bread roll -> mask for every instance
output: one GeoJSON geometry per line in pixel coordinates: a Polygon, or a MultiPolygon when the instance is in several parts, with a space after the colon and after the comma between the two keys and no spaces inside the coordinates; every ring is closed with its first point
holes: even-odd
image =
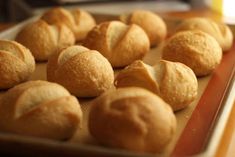
{"type": "Polygon", "coordinates": [[[13,87],[15,85],[27,80],[34,71],[35,69],[35,62],[33,57],[30,51],[22,45],[16,42],[12,41],[4,40],[0,40],[0,89],[5,89],[13,87]]]}
{"type": "Polygon", "coordinates": [[[183,63],[191,68],[197,76],[204,76],[210,74],[216,67],[221,61],[222,57],[222,51],[220,46],[216,40],[213,37],[208,34],[201,31],[195,30],[193,31],[186,31],[180,32],[171,37],[168,42],[164,45],[163,50],[162,58],[166,60],[183,63]]]}
{"type": "Polygon", "coordinates": [[[68,139],[74,134],[81,122],[82,114],[80,106],[76,98],[69,93],[66,89],[59,85],[54,83],[50,83],[45,81],[31,81],[18,85],[12,88],[5,93],[0,101],[0,130],[6,132],[14,133],[23,135],[40,137],[45,138],[61,140],[68,139]]]}
{"type": "Polygon", "coordinates": [[[71,10],[73,11],[68,11],[60,7],[55,7],[57,8],[53,8],[44,13],[41,18],[42,19],[48,22],[49,24],[62,23],[66,25],[71,29],[75,36],[76,40],[76,41],[80,41],[84,39],[89,31],[96,25],[96,23],[93,17],[87,12],[83,10],[77,9],[71,10]]]}
{"type": "Polygon", "coordinates": [[[167,33],[167,28],[165,23],[160,16],[150,11],[144,10],[136,10],[129,14],[124,14],[120,16],[120,20],[125,23],[128,24],[136,24],[140,26],[147,34],[150,40],[150,44],[151,46],[155,46],[162,42],[166,37],[167,33]]]}
{"type": "Polygon", "coordinates": [[[102,23],[97,26],[91,31],[89,32],[87,37],[84,42],[84,46],[98,51],[109,60],[113,67],[123,67],[130,64],[135,60],[143,58],[144,55],[149,51],[150,45],[148,37],[142,28],[134,24],[129,25],[129,26],[121,22],[116,21],[112,21],[110,22],[106,22],[102,23]]]}
{"type": "Polygon", "coordinates": [[[37,61],[43,61],[48,60],[48,59],[55,51],[61,47],[69,46],[74,44],[75,43],[75,39],[73,33],[64,25],[58,24],[60,25],[50,25],[45,22],[46,21],[40,20],[39,20],[28,25],[20,31],[16,38],[16,42],[17,41],[25,46],[30,49],[33,55],[37,61]]]}
{"type": "Polygon", "coordinates": [[[225,24],[221,23],[217,23],[213,21],[210,19],[200,17],[196,17],[194,18],[190,18],[185,20],[178,26],[176,30],[177,32],[185,30],[200,30],[204,32],[209,34],[215,38],[221,47],[223,51],[227,51],[232,47],[233,43],[233,36],[232,32],[229,27],[225,24]]]}
{"type": "Polygon", "coordinates": [[[70,91],[70,92],[78,97],[92,97],[100,95],[103,92],[113,87],[114,75],[113,69],[107,59],[102,56],[98,51],[90,50],[82,46],[70,46],[72,47],[65,48],[55,54],[49,59],[47,67],[47,79],[50,81],[56,82],[62,85],[70,91]]]}
{"type": "Polygon", "coordinates": [[[196,76],[190,68],[183,64],[175,62],[171,62],[162,60],[153,66],[151,66],[146,64],[141,61],[136,61],[127,67],[123,70],[117,75],[115,80],[115,84],[118,88],[121,87],[135,86],[145,88],[160,96],[163,100],[169,104],[175,112],[176,111],[182,109],[186,107],[196,98],[197,94],[198,85],[196,76]]]}
{"type": "Polygon", "coordinates": [[[176,119],[169,105],[165,103],[162,99],[150,92],[144,89],[140,88],[121,88],[114,91],[109,91],[104,94],[96,99],[93,103],[89,115],[88,124],[89,130],[92,136],[100,143],[108,146],[126,149],[139,152],[162,152],[166,146],[171,140],[174,135],[176,128],[176,119]]]}

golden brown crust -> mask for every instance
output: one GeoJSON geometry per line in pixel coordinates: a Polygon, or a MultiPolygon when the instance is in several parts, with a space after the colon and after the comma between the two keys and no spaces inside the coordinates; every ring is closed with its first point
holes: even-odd
{"type": "Polygon", "coordinates": [[[114,91],[109,91],[104,94],[95,100],[92,105],[89,115],[88,124],[89,130],[91,134],[97,141],[101,143],[109,146],[131,150],[141,152],[162,152],[167,144],[169,143],[173,136],[176,129],[176,119],[171,109],[162,99],[150,92],[141,88],[121,88],[114,91]]]}
{"type": "Polygon", "coordinates": [[[70,11],[68,11],[60,7],[55,7],[57,8],[53,8],[44,13],[41,18],[42,19],[46,21],[50,24],[54,24],[61,23],[67,25],[73,32],[75,36],[76,40],[76,41],[80,41],[84,39],[89,31],[96,25],[96,23],[93,17],[87,12],[83,10],[77,9],[70,11]]]}
{"type": "Polygon", "coordinates": [[[144,56],[149,50],[150,44],[149,45],[149,40],[146,34],[142,28],[134,24],[129,25],[129,26],[124,24],[124,23],[117,21],[112,21],[110,22],[106,22],[102,23],[97,26],[91,31],[88,34],[86,39],[85,39],[83,44],[87,47],[98,51],[109,60],[113,67],[122,67],[130,64],[134,61],[138,59],[142,59],[144,56]]]}
{"type": "Polygon", "coordinates": [[[74,36],[72,32],[64,25],[59,24],[57,25],[49,25],[44,21],[43,20],[39,20],[28,25],[19,32],[16,38],[16,42],[17,41],[25,46],[30,49],[36,60],[40,61],[44,61],[48,59],[55,51],[61,47],[69,46],[74,44],[75,42],[74,36]]]}
{"type": "Polygon", "coordinates": [[[147,34],[150,40],[150,44],[151,46],[155,46],[162,42],[166,37],[167,33],[167,28],[165,23],[160,16],[150,11],[144,10],[136,10],[134,11],[128,15],[125,14],[120,16],[120,20],[125,23],[130,24],[136,24],[140,26],[147,34]]]}
{"type": "Polygon", "coordinates": [[[177,32],[185,30],[200,30],[204,32],[209,34],[215,38],[220,45],[223,51],[225,52],[229,50],[232,46],[233,42],[233,35],[229,27],[225,24],[221,23],[217,23],[213,21],[210,19],[199,17],[194,17],[196,18],[192,18],[184,20],[177,28],[176,30],[177,32]]]}
{"type": "Polygon", "coordinates": [[[4,40],[0,40],[0,89],[5,89],[13,87],[15,85],[27,80],[34,71],[35,69],[35,62],[33,57],[30,51],[19,43],[12,41],[4,40]]]}
{"type": "Polygon", "coordinates": [[[79,97],[92,97],[100,95],[103,92],[109,89],[113,86],[114,74],[113,70],[110,64],[107,59],[102,56],[98,51],[90,50],[82,46],[72,46],[67,48],[63,49],[49,59],[47,67],[47,79],[50,81],[56,82],[62,85],[75,95],[79,97]]]}
{"type": "Polygon", "coordinates": [[[124,69],[119,72],[116,77],[114,82],[116,87],[131,87],[129,86],[136,87],[136,86],[141,87],[147,89],[153,92],[154,93],[159,93],[159,86],[157,82],[153,79],[151,74],[149,73],[148,69],[153,68],[139,60],[138,60],[136,61],[135,61],[124,69]]]}
{"type": "Polygon", "coordinates": [[[198,85],[197,79],[194,73],[190,68],[185,65],[180,63],[176,63],[165,61],[161,61],[160,63],[155,65],[154,68],[158,66],[164,66],[164,74],[162,74],[162,77],[161,82],[159,82],[160,91],[160,95],[163,99],[164,100],[171,105],[174,111],[176,111],[184,108],[188,106],[192,101],[196,99],[197,95],[198,85]]]}
{"type": "Polygon", "coordinates": [[[162,58],[166,60],[172,61],[179,62],[183,63],[191,68],[197,76],[204,76],[210,74],[216,67],[220,62],[222,58],[222,52],[221,48],[218,43],[213,37],[208,34],[201,31],[195,30],[193,31],[186,31],[180,32],[171,37],[166,43],[163,48],[163,51],[162,58]]]}
{"type": "Polygon", "coordinates": [[[186,107],[196,98],[197,94],[198,85],[196,76],[191,69],[183,64],[174,62],[164,61],[166,60],[162,60],[153,66],[149,66],[141,61],[136,61],[129,66],[123,70],[116,76],[115,80],[115,84],[118,88],[121,87],[128,87],[132,86],[137,87],[141,87],[149,90],[160,96],[165,101],[171,106],[174,111],[182,109],[186,107]]]}
{"type": "Polygon", "coordinates": [[[73,10],[71,12],[72,16],[73,15],[75,22],[76,26],[75,31],[74,30],[75,36],[77,41],[83,40],[87,35],[89,31],[93,29],[94,26],[95,28],[96,23],[93,17],[87,12],[83,10],[77,9],[73,10]]]}
{"type": "Polygon", "coordinates": [[[82,112],[79,104],[76,98],[70,95],[68,91],[61,86],[57,84],[44,81],[31,81],[18,85],[6,92],[3,96],[0,102],[0,112],[1,116],[0,123],[0,130],[2,131],[14,133],[31,136],[54,139],[67,139],[71,137],[79,126],[81,122],[82,116],[82,112]]]}

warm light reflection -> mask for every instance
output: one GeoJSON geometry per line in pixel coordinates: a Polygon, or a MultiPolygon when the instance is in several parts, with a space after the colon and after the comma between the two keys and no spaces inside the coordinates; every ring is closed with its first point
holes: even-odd
{"type": "Polygon", "coordinates": [[[223,15],[227,16],[228,17],[235,17],[235,8],[234,10],[235,4],[235,0],[223,0],[223,15]]]}

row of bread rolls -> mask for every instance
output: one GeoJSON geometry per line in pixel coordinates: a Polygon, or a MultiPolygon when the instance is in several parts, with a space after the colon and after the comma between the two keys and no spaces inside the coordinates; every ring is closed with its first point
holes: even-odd
{"type": "MultiPolygon", "coordinates": [[[[65,139],[71,137],[81,120],[81,111],[75,108],[75,105],[79,106],[75,100],[71,98],[72,103],[63,97],[69,97],[66,92],[62,90],[60,85],[40,81],[29,82],[16,86],[8,91],[4,96],[1,103],[2,111],[6,110],[10,112],[3,112],[3,118],[0,122],[0,126],[1,130],[21,134],[47,138],[60,139],[65,139]],[[65,116],[64,106],[59,105],[67,105],[69,117],[65,116]],[[60,114],[56,110],[57,106],[62,109],[60,114]],[[74,121],[68,118],[74,116],[74,121]],[[58,94],[49,94],[56,91],[58,94]],[[60,130],[54,135],[55,130],[60,130]],[[9,110],[9,108],[14,108],[14,110],[9,110]],[[48,109],[49,104],[52,107],[48,109]],[[35,98],[39,100],[34,101],[35,98]],[[12,123],[5,123],[9,121],[12,123]]],[[[46,31],[50,30],[43,35],[48,35],[49,40],[44,43],[49,43],[54,40],[56,41],[49,51],[58,52],[46,56],[43,54],[46,58],[36,60],[45,60],[50,57],[47,68],[48,80],[62,84],[65,87],[72,93],[80,97],[97,96],[112,87],[114,80],[114,76],[112,67],[108,60],[98,52],[81,46],[72,46],[65,48],[61,48],[71,45],[74,41],[67,40],[68,43],[58,42],[59,36],[65,39],[66,33],[59,31],[54,34],[58,27],[62,27],[67,28],[62,25],[57,25],[51,26],[41,20],[32,24],[30,27],[35,24],[36,30],[40,24],[45,24],[46,31]],[[75,84],[71,84],[71,80],[74,80],[75,84]]],[[[150,130],[145,125],[154,125],[151,129],[153,133],[148,133],[149,139],[145,139],[145,132],[138,134],[139,142],[136,146],[129,143],[128,149],[139,151],[156,152],[162,151],[165,146],[171,140],[176,128],[176,122],[175,117],[170,107],[159,97],[145,90],[137,88],[135,89],[127,88],[121,92],[119,99],[132,100],[133,95],[128,95],[132,90],[136,91],[136,100],[142,100],[142,102],[134,101],[135,107],[140,113],[143,110],[149,113],[145,124],[138,129],[143,130],[150,130]],[[160,133],[155,135],[157,140],[148,141],[156,131],[160,133]],[[145,99],[149,99],[150,104],[145,105],[145,99]],[[161,117],[154,112],[162,112],[161,117]],[[162,125],[162,119],[164,123],[170,123],[166,125],[162,125]],[[155,120],[160,121],[155,124],[155,120]],[[170,115],[163,117],[163,115],[170,115]]],[[[127,39],[127,43],[129,36],[144,36],[145,41],[140,47],[144,47],[142,51],[135,57],[135,50],[129,50],[133,55],[130,60],[116,67],[128,65],[136,59],[140,59],[146,54],[149,49],[149,43],[148,38],[144,31],[136,25],[128,26],[120,22],[110,22],[110,28],[115,30],[117,23],[117,29],[122,28],[126,29],[117,37],[124,37],[122,35],[128,32],[127,39]]],[[[134,111],[132,116],[134,121],[130,120],[128,125],[138,125],[143,122],[134,119],[140,115],[134,111]]],[[[33,36],[36,34],[27,31],[27,27],[20,32],[16,39],[20,41],[20,36],[27,36],[27,33],[33,36]]],[[[140,43],[140,38],[133,40],[132,49],[140,43]]],[[[127,143],[125,132],[119,132],[125,135],[120,137],[124,141],[123,144],[127,143]]],[[[90,128],[93,136],[96,137],[98,130],[90,128]]],[[[120,90],[107,93],[107,99],[120,90]]],[[[125,51],[125,40],[123,40],[121,46],[125,51]]],[[[118,124],[118,118],[113,118],[114,124],[118,124]]],[[[135,127],[128,134],[136,133],[135,127]]],[[[117,147],[123,148],[124,145],[116,143],[117,147]]],[[[97,114],[103,114],[98,112],[89,114],[91,116],[97,114]]],[[[124,117],[122,122],[128,121],[128,117],[124,117]]],[[[43,43],[37,47],[42,48],[43,43]]],[[[37,35],[34,39],[40,39],[37,35]]],[[[105,103],[105,97],[104,102],[100,101],[100,104],[105,103]]],[[[105,109],[105,106],[101,105],[100,107],[105,109]]],[[[132,109],[131,105],[126,107],[132,109]]],[[[67,36],[71,35],[71,33],[67,33],[67,36]]],[[[146,116],[143,112],[141,116],[146,116]]],[[[108,138],[112,141],[112,136],[108,138]]],[[[90,120],[91,124],[94,121],[90,120]]],[[[36,59],[38,57],[34,55],[36,59]]],[[[116,142],[114,141],[114,147],[116,142]]]]}
{"type": "MultiPolygon", "coordinates": [[[[51,55],[59,49],[68,46],[74,45],[75,41],[75,34],[82,34],[78,40],[83,40],[82,44],[90,49],[99,51],[104,57],[106,57],[114,68],[119,67],[124,67],[130,64],[137,59],[142,59],[147,53],[151,46],[157,45],[165,39],[167,32],[165,23],[160,17],[155,14],[148,11],[137,10],[129,14],[120,16],[120,19],[127,24],[116,21],[105,22],[95,26],[95,22],[91,15],[87,12],[78,10],[70,11],[60,8],[56,8],[48,11],[41,17],[41,20],[34,22],[26,27],[17,35],[16,40],[24,45],[31,50],[36,60],[41,61],[48,60],[51,55]]],[[[181,62],[192,68],[197,76],[201,76],[209,74],[219,64],[222,57],[221,50],[224,52],[231,48],[233,39],[231,31],[225,24],[218,24],[208,19],[200,18],[192,18],[181,23],[176,30],[179,34],[177,33],[171,37],[171,39],[166,42],[163,51],[163,59],[181,62]],[[216,49],[216,51],[212,56],[211,53],[216,49]],[[197,33],[194,31],[202,31],[202,33],[197,33]],[[185,33],[181,33],[183,29],[185,33]],[[197,44],[202,42],[204,44],[197,44]]]]}
{"type": "Polygon", "coordinates": [[[172,139],[176,129],[176,119],[170,106],[159,97],[148,91],[140,88],[126,88],[114,90],[108,90],[112,87],[114,80],[114,73],[111,65],[106,58],[101,55],[98,51],[90,50],[82,46],[72,46],[62,50],[51,57],[48,62],[47,68],[48,80],[56,82],[67,88],[70,92],[79,97],[90,96],[99,96],[92,104],[89,116],[88,124],[91,135],[100,143],[109,146],[141,152],[154,152],[154,153],[163,151],[165,147],[172,139]],[[74,83],[70,83],[72,79],[74,83]]]}
{"type": "MultiPolygon", "coordinates": [[[[65,48],[61,49],[50,58],[47,65],[47,78],[49,81],[56,82],[62,85],[73,94],[78,97],[93,97],[98,96],[107,90],[113,87],[114,77],[114,72],[111,65],[108,60],[97,51],[88,49],[88,48],[81,46],[72,46],[65,48]]],[[[27,80],[33,73],[35,69],[35,63],[34,59],[32,55],[28,49],[22,45],[14,41],[0,40],[0,80],[0,89],[7,89],[27,80]]]]}
{"type": "Polygon", "coordinates": [[[164,21],[157,15],[148,11],[136,11],[127,15],[123,15],[119,18],[127,24],[117,21],[105,22],[95,26],[95,21],[89,13],[77,10],[71,12],[60,8],[55,8],[45,13],[40,20],[28,25],[17,35],[16,40],[25,46],[9,41],[0,41],[0,55],[5,57],[0,69],[5,73],[0,76],[5,80],[0,83],[2,89],[14,87],[8,91],[0,101],[0,106],[3,118],[0,122],[0,130],[22,134],[57,139],[65,139],[71,137],[82,120],[82,112],[76,99],[68,93],[69,92],[78,97],[93,97],[101,95],[93,103],[89,117],[89,129],[92,136],[101,143],[110,146],[143,152],[161,152],[173,137],[176,127],[176,121],[173,112],[184,108],[196,99],[198,86],[196,76],[202,76],[211,73],[220,62],[222,57],[222,50],[227,50],[232,45],[228,43],[232,40],[229,30],[226,26],[217,26],[220,33],[227,30],[220,42],[200,27],[194,28],[200,30],[190,30],[192,26],[178,26],[190,31],[180,32],[174,35],[164,44],[162,57],[168,61],[162,60],[151,66],[137,60],[142,59],[148,52],[151,46],[156,46],[166,38],[167,31],[164,21]],[[58,84],[40,81],[34,81],[15,86],[21,82],[27,80],[34,70],[35,63],[30,50],[37,61],[48,60],[47,71],[47,79],[58,84]],[[114,72],[112,68],[128,66],[115,77],[115,86],[122,89],[112,89],[114,81],[114,72]],[[82,41],[84,46],[72,46],[76,41],[82,41]],[[57,84],[66,87],[67,91],[57,84]],[[228,44],[223,47],[224,42],[228,44]],[[60,130],[55,134],[55,130],[60,130]]]}
{"type": "Polygon", "coordinates": [[[53,8],[44,13],[41,18],[37,21],[30,24],[21,30],[16,37],[16,41],[17,41],[25,46],[30,49],[32,53],[37,61],[45,61],[56,51],[61,48],[68,46],[74,45],[76,41],[80,41],[84,39],[89,31],[94,27],[96,23],[94,19],[88,12],[78,9],[70,11],[66,10],[62,8],[53,8]]]}
{"type": "Polygon", "coordinates": [[[4,89],[11,88],[0,97],[0,130],[2,131],[45,138],[64,140],[72,137],[76,130],[81,125],[82,117],[82,112],[78,100],[73,96],[62,86],[58,84],[45,81],[30,81],[20,84],[22,82],[26,81],[35,70],[35,63],[34,58],[29,50],[22,45],[14,41],[0,40],[0,89],[4,89]]]}

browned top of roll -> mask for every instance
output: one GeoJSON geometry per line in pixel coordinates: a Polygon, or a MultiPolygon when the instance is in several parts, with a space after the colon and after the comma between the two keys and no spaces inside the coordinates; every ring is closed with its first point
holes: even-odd
{"type": "Polygon", "coordinates": [[[176,127],[176,120],[174,115],[171,109],[162,99],[150,92],[144,89],[140,88],[119,88],[119,89],[112,91],[107,92],[95,100],[92,105],[89,116],[89,128],[91,135],[101,143],[110,146],[114,147],[127,149],[140,152],[159,152],[163,151],[165,147],[173,137],[176,127]]]}
{"type": "Polygon", "coordinates": [[[96,23],[93,17],[89,13],[85,11],[80,9],[76,9],[69,11],[60,7],[56,7],[49,10],[44,13],[41,18],[42,19],[46,21],[50,24],[62,23],[68,26],[73,32],[75,36],[76,40],[76,41],[80,41],[85,38],[87,34],[96,24],[96,23]]]}
{"type": "Polygon", "coordinates": [[[150,45],[148,37],[142,28],[135,24],[127,25],[121,22],[117,21],[112,21],[110,22],[106,22],[102,23],[97,26],[91,31],[89,33],[87,37],[84,41],[84,46],[98,51],[109,60],[113,67],[122,67],[130,64],[131,63],[135,60],[143,58],[144,55],[149,51],[150,47],[150,45]]]}
{"type": "Polygon", "coordinates": [[[78,102],[76,98],[70,95],[70,94],[66,89],[61,86],[57,84],[44,81],[31,81],[18,85],[6,92],[0,100],[0,112],[1,116],[0,123],[0,130],[24,135],[55,139],[66,139],[71,137],[74,133],[81,122],[82,114],[81,109],[78,102]]]}
{"type": "Polygon", "coordinates": [[[176,34],[171,37],[165,44],[163,48],[162,58],[166,60],[172,61],[179,62],[183,63],[191,68],[197,76],[204,76],[210,74],[216,67],[221,61],[222,57],[222,50],[220,46],[216,40],[210,35],[201,31],[197,30],[192,30],[194,31],[183,31],[176,34]]]}
{"type": "Polygon", "coordinates": [[[62,47],[73,45],[75,43],[75,39],[73,33],[67,27],[67,26],[60,24],[54,25],[50,25],[46,23],[46,22],[42,20],[38,20],[25,26],[17,35],[16,37],[16,41],[17,41],[25,46],[30,49],[36,60],[41,61],[47,60],[56,50],[62,47]]]}
{"type": "Polygon", "coordinates": [[[33,57],[30,51],[22,45],[14,41],[2,40],[0,40],[0,89],[10,88],[11,87],[23,81],[27,80],[30,75],[34,72],[35,68],[35,62],[33,57]]]}
{"type": "Polygon", "coordinates": [[[113,70],[110,64],[106,58],[102,56],[99,52],[94,50],[90,50],[85,47],[81,46],[72,46],[63,49],[59,51],[50,58],[48,62],[47,69],[47,76],[48,80],[56,82],[62,85],[67,88],[70,92],[79,97],[92,97],[100,95],[103,92],[107,90],[113,86],[114,74],[113,70]]]}
{"type": "Polygon", "coordinates": [[[157,45],[164,40],[167,34],[167,28],[165,23],[160,16],[157,15],[157,14],[150,11],[144,10],[135,10],[129,14],[124,14],[120,16],[121,21],[128,24],[136,24],[140,26],[147,34],[150,40],[150,42],[151,46],[155,46],[157,45]]]}
{"type": "Polygon", "coordinates": [[[222,49],[224,52],[229,50],[232,47],[233,43],[233,35],[230,29],[226,24],[222,23],[217,23],[211,19],[199,17],[193,17],[195,18],[190,18],[183,21],[176,29],[177,32],[187,30],[200,30],[204,32],[209,34],[215,38],[220,45],[222,49]]]}
{"type": "Polygon", "coordinates": [[[142,87],[151,91],[158,95],[172,107],[174,111],[182,109],[186,107],[196,98],[197,94],[198,85],[196,76],[190,68],[185,65],[181,63],[162,60],[152,66],[146,64],[141,61],[136,61],[134,62],[119,73],[117,75],[115,79],[115,85],[120,88],[121,87],[128,87],[133,86],[138,87],[142,87]]]}

